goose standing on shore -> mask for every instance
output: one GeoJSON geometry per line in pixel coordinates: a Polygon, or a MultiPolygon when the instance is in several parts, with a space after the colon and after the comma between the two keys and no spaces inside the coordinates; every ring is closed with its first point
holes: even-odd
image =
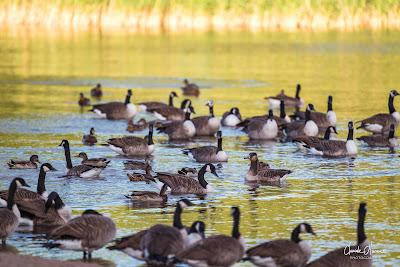
{"type": "Polygon", "coordinates": [[[183,121],[174,121],[167,123],[166,123],[161,126],[157,127],[158,134],[159,133],[164,133],[168,135],[170,141],[171,140],[187,140],[195,136],[196,132],[196,129],[194,124],[192,120],[191,119],[191,114],[189,110],[185,112],[185,120],[183,121]]]}
{"type": "Polygon", "coordinates": [[[214,136],[220,128],[220,119],[214,116],[214,102],[211,100],[206,103],[207,104],[205,105],[209,107],[209,116],[201,116],[193,118],[192,121],[196,129],[196,136],[214,136]]]}
{"type": "Polygon", "coordinates": [[[242,120],[241,114],[240,113],[239,108],[235,107],[233,107],[227,112],[225,112],[222,116],[221,124],[224,126],[233,127],[237,126],[242,120]]]}
{"type": "Polygon", "coordinates": [[[151,123],[149,126],[149,131],[148,135],[144,138],[133,136],[126,136],[118,138],[112,138],[107,140],[107,144],[103,144],[117,153],[121,155],[128,156],[147,156],[151,155],[154,151],[155,147],[153,139],[153,126],[151,123]]]}
{"type": "Polygon", "coordinates": [[[156,118],[160,120],[175,121],[181,121],[185,119],[185,113],[188,111],[192,113],[195,113],[192,103],[190,99],[184,99],[181,104],[180,108],[168,106],[160,108],[147,108],[147,112],[149,112],[153,114],[156,118]]]}
{"type": "Polygon", "coordinates": [[[285,103],[285,107],[300,107],[304,105],[304,100],[300,97],[301,85],[297,83],[296,88],[296,93],[295,97],[286,96],[283,89],[279,95],[266,97],[264,98],[268,100],[270,110],[271,109],[276,109],[280,106],[280,102],[282,99],[285,103]]]}
{"type": "Polygon", "coordinates": [[[191,266],[231,266],[241,260],[243,256],[245,247],[243,238],[242,238],[239,230],[240,220],[240,211],[238,207],[231,207],[231,213],[233,220],[232,232],[231,236],[223,235],[214,235],[201,240],[195,243],[187,249],[182,251],[175,257],[175,261],[185,263],[191,266]]]}
{"type": "Polygon", "coordinates": [[[300,240],[300,233],[306,233],[315,234],[310,224],[306,223],[300,223],[292,232],[291,239],[281,239],[269,241],[251,248],[246,251],[246,256],[243,260],[250,261],[257,266],[263,267],[278,266],[305,266],[311,255],[311,248],[307,241],[300,240]]]}
{"type": "Polygon", "coordinates": [[[194,148],[184,149],[183,152],[185,155],[189,155],[195,160],[198,162],[204,163],[227,162],[228,160],[228,156],[224,150],[222,148],[222,132],[218,130],[217,135],[217,146],[205,146],[194,148]]]}
{"type": "Polygon", "coordinates": [[[200,93],[200,91],[199,86],[194,83],[191,83],[187,80],[189,79],[184,79],[183,84],[184,82],[184,86],[182,87],[181,87],[183,94],[183,95],[188,96],[194,96],[198,97],[200,93]]]}
{"type": "Polygon", "coordinates": [[[173,100],[176,96],[177,97],[179,96],[173,91],[169,94],[169,100],[168,104],[161,102],[152,101],[150,102],[142,102],[138,103],[139,107],[142,111],[146,111],[148,108],[149,110],[160,109],[170,107],[174,107],[173,100]]]}
{"type": "Polygon", "coordinates": [[[23,161],[11,160],[6,164],[8,165],[10,169],[36,169],[38,165],[38,163],[40,163],[38,156],[39,155],[32,155],[29,160],[30,161],[23,161]]]}
{"type": "Polygon", "coordinates": [[[373,147],[387,147],[391,149],[392,150],[396,147],[398,146],[398,141],[396,136],[395,138],[395,126],[396,125],[392,124],[390,125],[389,134],[387,135],[383,134],[383,135],[378,134],[367,136],[362,136],[358,138],[356,138],[357,140],[365,142],[368,146],[373,147]]]}
{"type": "Polygon", "coordinates": [[[90,90],[91,96],[97,98],[101,98],[103,94],[102,89],[102,87],[100,83],[98,83],[95,87],[90,90]]]}
{"type": "Polygon", "coordinates": [[[247,133],[247,134],[251,140],[272,140],[278,137],[278,126],[276,121],[274,118],[272,109],[270,109],[268,113],[268,118],[266,119],[262,118],[258,119],[252,119],[248,124],[248,125],[243,128],[243,131],[247,133]]]}
{"type": "Polygon", "coordinates": [[[305,114],[305,121],[294,121],[284,126],[283,125],[284,131],[286,131],[287,136],[292,139],[301,136],[317,136],[319,132],[319,129],[317,125],[311,118],[311,111],[315,111],[313,104],[308,104],[305,114]]]}
{"type": "Polygon", "coordinates": [[[71,220],[65,224],[55,229],[49,234],[48,239],[54,240],[46,245],[49,249],[58,248],[68,250],[83,251],[83,259],[86,259],[87,255],[89,260],[91,260],[92,252],[102,247],[113,239],[116,233],[116,227],[112,219],[106,217],[94,210],[87,210],[82,213],[82,215],[71,220]]]}
{"type": "Polygon", "coordinates": [[[393,124],[397,127],[400,122],[400,114],[396,110],[394,106],[394,97],[400,94],[396,90],[392,90],[389,95],[388,102],[389,113],[382,113],[376,114],[366,119],[356,122],[361,124],[357,129],[361,128],[367,131],[374,133],[387,133],[389,130],[391,124],[393,124]]]}
{"type": "Polygon", "coordinates": [[[331,267],[342,266],[344,267],[351,266],[368,267],[372,266],[372,253],[371,248],[366,236],[364,227],[365,219],[367,211],[366,207],[366,203],[360,203],[358,212],[357,235],[357,244],[353,246],[344,247],[336,249],[313,261],[306,266],[313,267],[331,267]]]}
{"type": "Polygon", "coordinates": [[[11,183],[8,190],[9,194],[9,198],[8,198],[6,203],[6,207],[0,209],[0,238],[2,241],[2,246],[6,246],[6,239],[15,232],[18,226],[20,217],[20,213],[17,206],[14,202],[14,196],[18,186],[19,187],[24,186],[29,187],[25,180],[21,178],[14,178],[11,183]]]}
{"type": "Polygon", "coordinates": [[[292,171],[283,169],[270,169],[268,165],[268,167],[260,168],[260,163],[258,159],[258,157],[256,153],[252,152],[249,156],[244,159],[250,159],[250,167],[246,175],[246,181],[249,182],[261,182],[259,183],[266,182],[275,182],[279,181],[285,176],[291,173],[292,173],[292,171]]]}
{"type": "Polygon", "coordinates": [[[92,146],[96,144],[97,143],[97,139],[95,133],[95,129],[92,127],[90,130],[89,134],[85,134],[82,139],[82,143],[85,145],[92,146]]]}
{"type": "Polygon", "coordinates": [[[131,103],[132,89],[128,89],[124,104],[121,102],[110,102],[102,104],[93,105],[93,107],[90,111],[94,112],[97,116],[101,118],[105,118],[111,120],[121,120],[119,119],[129,120],[133,118],[137,113],[137,109],[135,105],[131,103]]]}
{"type": "Polygon", "coordinates": [[[66,162],[67,172],[65,176],[75,176],[83,178],[87,178],[98,177],[102,171],[103,171],[104,167],[95,167],[83,164],[75,166],[72,165],[70,150],[70,148],[68,140],[63,139],[59,146],[63,146],[65,155],[65,158],[66,162]]]}

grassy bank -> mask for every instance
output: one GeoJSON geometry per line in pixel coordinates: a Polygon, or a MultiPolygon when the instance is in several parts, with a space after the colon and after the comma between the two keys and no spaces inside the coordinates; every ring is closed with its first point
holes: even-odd
{"type": "Polygon", "coordinates": [[[169,1],[165,0],[0,0],[0,24],[2,28],[12,28],[29,27],[68,30],[100,30],[153,31],[210,30],[282,30],[286,31],[305,30],[327,30],[331,29],[344,30],[373,29],[400,29],[400,0],[173,0],[169,1]]]}

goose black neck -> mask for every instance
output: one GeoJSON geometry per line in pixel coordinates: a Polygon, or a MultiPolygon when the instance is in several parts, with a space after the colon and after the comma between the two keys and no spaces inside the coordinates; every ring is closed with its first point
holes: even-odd
{"type": "Polygon", "coordinates": [[[184,228],[183,223],[182,225],[181,217],[182,209],[179,203],[179,201],[176,206],[175,213],[174,211],[173,223],[173,227],[180,229],[184,228]]]}
{"type": "Polygon", "coordinates": [[[71,159],[69,143],[67,142],[65,142],[64,145],[64,149],[66,161],[67,169],[71,169],[73,167],[71,159]]]}
{"type": "Polygon", "coordinates": [[[300,228],[298,225],[292,232],[291,236],[291,240],[296,243],[299,243],[301,241],[300,236],[300,228]]]}
{"type": "Polygon", "coordinates": [[[206,170],[206,165],[204,166],[199,170],[198,175],[198,180],[201,186],[206,189],[208,183],[206,181],[204,177],[206,170]]]}
{"type": "Polygon", "coordinates": [[[172,107],[174,106],[173,101],[173,95],[170,95],[169,98],[169,106],[172,107]]]}
{"type": "Polygon", "coordinates": [[[125,105],[129,104],[130,102],[131,95],[129,94],[127,94],[125,101],[125,105]]]}
{"type": "Polygon", "coordinates": [[[224,150],[222,148],[222,137],[218,137],[217,144],[217,152],[224,150]]]}
{"type": "Polygon", "coordinates": [[[280,104],[280,118],[284,119],[286,117],[285,108],[284,101],[281,101],[280,104]]]}
{"type": "Polygon", "coordinates": [[[347,140],[353,140],[354,130],[352,127],[348,129],[348,135],[347,140]]]}
{"type": "Polygon", "coordinates": [[[148,138],[147,142],[148,140],[148,145],[152,145],[154,144],[153,137],[153,129],[150,125],[149,131],[148,138]]]}
{"type": "Polygon", "coordinates": [[[388,103],[389,113],[391,114],[396,111],[393,103],[394,102],[394,98],[390,93],[388,103]]]}
{"type": "Polygon", "coordinates": [[[307,108],[305,112],[305,122],[307,122],[311,120],[311,111],[307,108]]]}
{"type": "Polygon", "coordinates": [[[358,217],[357,234],[357,241],[358,245],[362,244],[367,238],[365,232],[364,225],[366,213],[366,210],[364,209],[360,209],[359,212],[358,217]]]}
{"type": "Polygon", "coordinates": [[[240,215],[235,213],[233,219],[232,236],[233,238],[238,239],[240,238],[239,223],[240,225],[240,215]]]}
{"type": "Polygon", "coordinates": [[[300,99],[300,94],[301,86],[299,83],[296,87],[296,97],[295,95],[296,99],[300,99]]]}
{"type": "Polygon", "coordinates": [[[185,121],[192,119],[189,117],[191,117],[191,113],[190,112],[186,112],[185,115],[185,121]]]}
{"type": "Polygon", "coordinates": [[[330,98],[329,96],[328,101],[327,110],[328,112],[333,110],[333,105],[331,96],[330,98]]]}
{"type": "Polygon", "coordinates": [[[8,195],[7,204],[7,208],[11,211],[14,204],[14,201],[15,193],[17,189],[17,185],[15,181],[12,181],[9,188],[8,195]]]}
{"type": "Polygon", "coordinates": [[[252,174],[253,175],[257,175],[258,169],[258,165],[259,163],[258,159],[254,161],[251,161],[250,166],[250,170],[252,174]]]}
{"type": "Polygon", "coordinates": [[[209,117],[213,118],[214,116],[214,109],[212,105],[210,105],[209,108],[209,117]]]}
{"type": "Polygon", "coordinates": [[[43,166],[41,166],[38,179],[37,189],[37,193],[41,195],[43,193],[46,191],[45,185],[45,181],[46,173],[43,166]]]}
{"type": "Polygon", "coordinates": [[[324,136],[324,140],[330,140],[331,130],[331,129],[332,128],[328,127],[325,132],[324,136]]]}

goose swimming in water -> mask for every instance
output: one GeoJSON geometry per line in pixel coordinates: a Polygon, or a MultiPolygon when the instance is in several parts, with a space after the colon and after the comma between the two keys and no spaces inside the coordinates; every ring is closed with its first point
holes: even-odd
{"type": "Polygon", "coordinates": [[[214,136],[220,128],[220,119],[214,116],[214,102],[211,100],[206,103],[206,106],[210,107],[209,108],[209,116],[201,116],[193,118],[192,121],[195,127],[196,131],[196,136],[214,136]]]}
{"type": "Polygon", "coordinates": [[[225,112],[222,116],[221,124],[224,126],[233,127],[237,126],[242,120],[241,114],[240,113],[239,108],[235,107],[233,107],[227,112],[225,112]]]}
{"type": "Polygon", "coordinates": [[[137,172],[129,173],[127,173],[127,175],[130,181],[133,182],[144,182],[148,183],[153,180],[153,176],[151,175],[152,167],[148,164],[147,163],[145,170],[145,174],[137,172]]]}
{"type": "Polygon", "coordinates": [[[306,147],[314,146],[314,144],[326,141],[327,140],[331,140],[332,133],[333,134],[338,134],[335,126],[329,126],[326,130],[323,138],[318,137],[314,136],[301,136],[293,138],[292,141],[297,145],[300,150],[305,151],[306,151],[306,147]]]}
{"type": "Polygon", "coordinates": [[[186,149],[182,150],[185,155],[189,155],[198,162],[205,162],[209,163],[222,162],[227,162],[228,160],[228,156],[224,150],[222,148],[222,132],[218,130],[217,134],[218,142],[217,146],[205,146],[194,148],[186,149]]]}
{"type": "Polygon", "coordinates": [[[90,99],[86,98],[83,93],[80,93],[80,97],[79,98],[78,103],[80,107],[89,106],[90,104],[90,99]]]}
{"type": "Polygon", "coordinates": [[[131,103],[132,90],[128,89],[124,104],[121,102],[110,102],[102,104],[93,105],[93,107],[90,111],[94,112],[97,116],[101,118],[105,118],[111,120],[122,120],[120,119],[128,120],[132,119],[137,113],[137,109],[135,105],[131,103]]]}
{"type": "Polygon", "coordinates": [[[36,169],[38,165],[40,162],[38,156],[39,155],[32,155],[29,160],[30,161],[23,161],[11,160],[6,164],[8,165],[10,169],[36,169]]]}
{"type": "Polygon", "coordinates": [[[276,109],[280,106],[280,102],[282,99],[285,103],[286,107],[296,107],[294,106],[300,107],[304,105],[304,100],[300,97],[301,85],[297,83],[296,88],[296,93],[295,97],[292,97],[285,95],[284,90],[281,91],[281,93],[275,96],[266,97],[264,98],[268,100],[270,110],[271,109],[276,109]]]}
{"type": "Polygon", "coordinates": [[[248,125],[243,128],[243,131],[247,133],[247,134],[251,140],[272,140],[278,137],[278,126],[276,120],[274,119],[273,112],[272,110],[269,110],[268,117],[267,119],[262,118],[258,119],[252,119],[248,124],[248,125]]]}
{"type": "Polygon", "coordinates": [[[164,184],[159,193],[152,191],[131,191],[130,195],[125,195],[125,197],[133,201],[140,202],[160,202],[164,203],[168,201],[168,197],[166,193],[168,186],[164,184]]]}
{"type": "Polygon", "coordinates": [[[364,142],[369,145],[367,146],[374,147],[387,147],[391,149],[393,149],[398,146],[398,141],[396,136],[395,138],[395,125],[393,124],[391,125],[390,126],[389,133],[388,135],[384,134],[378,134],[367,136],[362,136],[356,139],[364,142]]]}
{"type": "Polygon", "coordinates": [[[301,136],[317,136],[319,132],[319,129],[317,125],[311,118],[311,111],[315,111],[313,104],[308,104],[305,114],[305,121],[294,121],[288,124],[283,126],[285,132],[286,131],[287,136],[292,139],[301,136]]]}
{"type": "Polygon", "coordinates": [[[141,131],[147,128],[149,124],[147,122],[145,119],[142,118],[135,124],[132,119],[128,121],[128,125],[126,130],[129,132],[141,131]]]}
{"type": "Polygon", "coordinates": [[[100,83],[98,83],[95,87],[90,90],[91,94],[91,96],[97,98],[101,98],[103,94],[102,89],[102,87],[100,83]]]}
{"type": "Polygon", "coordinates": [[[185,120],[183,121],[174,121],[167,123],[166,123],[161,126],[157,127],[158,133],[164,133],[168,135],[170,141],[171,140],[187,140],[195,136],[196,132],[196,129],[194,124],[190,117],[191,117],[191,114],[189,110],[185,113],[185,120]]]}
{"type": "Polygon", "coordinates": [[[260,164],[258,159],[257,154],[252,152],[249,156],[244,159],[250,159],[250,167],[246,175],[246,181],[251,182],[274,182],[279,181],[285,176],[291,173],[292,173],[292,171],[283,169],[269,169],[271,168],[265,166],[260,168],[260,164]]]}
{"type": "Polygon", "coordinates": [[[105,168],[111,162],[105,158],[88,158],[87,154],[85,152],[81,152],[76,156],[82,159],[81,164],[86,165],[93,167],[98,167],[105,168]]]}
{"type": "Polygon", "coordinates": [[[162,102],[158,102],[154,101],[150,102],[144,102],[138,103],[139,106],[142,111],[146,111],[148,108],[149,110],[160,109],[170,107],[174,107],[173,100],[176,97],[178,97],[177,93],[173,91],[169,94],[169,100],[168,104],[166,104],[162,102]]]}
{"type": "Polygon", "coordinates": [[[95,129],[92,127],[90,130],[89,134],[83,136],[82,141],[83,144],[86,145],[92,146],[96,144],[97,143],[97,139],[95,133],[95,129]]]}
{"type": "Polygon", "coordinates": [[[147,108],[147,112],[149,112],[153,114],[156,118],[160,120],[175,121],[181,121],[185,119],[185,113],[188,111],[192,113],[195,113],[192,103],[190,99],[186,99],[182,101],[181,106],[180,108],[174,107],[169,106],[161,108],[147,108]]]}
{"type": "Polygon", "coordinates": [[[182,87],[181,88],[183,92],[183,95],[188,96],[194,96],[198,97],[200,93],[200,91],[199,86],[194,83],[191,83],[187,80],[189,79],[184,79],[183,84],[184,82],[184,86],[182,87]]]}

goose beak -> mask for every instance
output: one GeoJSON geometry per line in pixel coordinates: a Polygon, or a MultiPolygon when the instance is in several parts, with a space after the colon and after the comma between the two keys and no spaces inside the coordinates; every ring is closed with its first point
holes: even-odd
{"type": "Polygon", "coordinates": [[[215,172],[217,171],[212,171],[212,174],[217,177],[219,177],[219,175],[215,172]]]}

